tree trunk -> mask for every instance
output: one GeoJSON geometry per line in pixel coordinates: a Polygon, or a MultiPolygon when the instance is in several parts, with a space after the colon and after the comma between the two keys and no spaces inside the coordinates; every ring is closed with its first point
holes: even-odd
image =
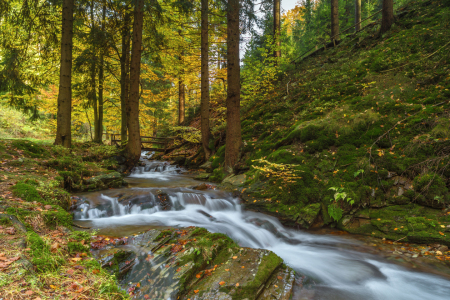
{"type": "Polygon", "coordinates": [[[332,42],[335,40],[339,40],[339,19],[338,4],[338,0],[331,0],[331,32],[332,42]]]}
{"type": "Polygon", "coordinates": [[[240,114],[240,75],[239,44],[240,36],[239,19],[240,5],[239,0],[228,0],[227,19],[227,82],[228,84],[226,106],[227,110],[226,139],[224,173],[232,173],[234,168],[238,161],[239,157],[239,151],[242,144],[240,114]]]}
{"type": "Polygon", "coordinates": [[[71,148],[71,95],[72,97],[71,84],[72,58],[72,50],[73,44],[72,40],[73,36],[73,20],[74,0],[63,0],[62,19],[61,53],[60,66],[60,78],[59,91],[57,103],[57,127],[54,145],[61,145],[67,148],[71,148]]]}
{"type": "Polygon", "coordinates": [[[281,6],[281,0],[274,0],[273,18],[274,18],[273,30],[274,30],[273,34],[275,46],[274,57],[281,57],[281,48],[280,50],[281,44],[280,37],[281,25],[280,21],[281,15],[280,4],[281,6]]]}
{"type": "Polygon", "coordinates": [[[179,109],[178,124],[181,125],[184,123],[185,119],[185,87],[184,82],[182,78],[183,75],[181,73],[179,80],[179,109]]]}
{"type": "Polygon", "coordinates": [[[392,25],[394,21],[393,2],[393,0],[383,0],[382,11],[382,20],[380,33],[384,33],[388,31],[392,25]]]}
{"type": "Polygon", "coordinates": [[[128,11],[128,5],[125,7],[124,24],[122,31],[122,54],[120,58],[121,70],[121,141],[123,142],[127,140],[127,110],[126,106],[128,102],[129,92],[129,61],[130,39],[130,14],[128,11]]]}
{"type": "Polygon", "coordinates": [[[98,129],[99,125],[98,120],[98,106],[96,92],[96,54],[95,56],[96,45],[94,29],[95,25],[94,18],[94,1],[92,0],[91,3],[91,33],[90,31],[91,36],[92,50],[91,48],[92,53],[91,62],[91,75],[90,98],[91,102],[94,112],[94,142],[99,142],[98,129]]]}
{"type": "MultiPolygon", "coordinates": [[[[201,125],[202,145],[204,152],[205,160],[208,160],[211,154],[211,150],[209,147],[209,142],[211,135],[210,131],[209,108],[210,97],[209,90],[209,67],[208,63],[209,57],[208,22],[208,0],[201,0],[201,106],[200,110],[201,116],[201,125]]],[[[220,56],[218,53],[218,57],[219,69],[220,67],[220,56]]]]}
{"type": "Polygon", "coordinates": [[[360,25],[361,19],[361,0],[355,0],[355,32],[359,31],[361,28],[361,23],[360,25]]]}
{"type": "Polygon", "coordinates": [[[130,93],[127,108],[127,117],[128,137],[127,150],[126,154],[128,158],[128,171],[139,161],[141,151],[140,126],[139,125],[139,99],[140,95],[139,91],[140,81],[140,68],[141,56],[142,38],[144,6],[144,0],[136,0],[134,11],[133,33],[130,72],[130,93]]]}
{"type": "MultiPolygon", "coordinates": [[[[106,44],[104,42],[104,36],[103,34],[102,41],[101,50],[99,64],[99,87],[98,94],[99,92],[98,103],[98,128],[97,126],[98,132],[98,142],[102,144],[103,138],[103,102],[104,80],[104,53],[106,44]]],[[[102,26],[101,24],[102,33],[104,33],[105,27],[106,11],[106,7],[104,3],[103,7],[102,16],[102,26]]]]}

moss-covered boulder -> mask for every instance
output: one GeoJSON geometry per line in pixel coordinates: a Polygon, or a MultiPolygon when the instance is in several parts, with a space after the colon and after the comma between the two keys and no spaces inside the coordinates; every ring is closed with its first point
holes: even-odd
{"type": "Polygon", "coordinates": [[[204,229],[191,227],[184,229],[169,228],[163,231],[154,229],[130,238],[107,238],[101,237],[91,245],[99,250],[94,250],[94,254],[105,269],[116,275],[122,287],[128,290],[135,299],[265,299],[290,299],[294,278],[294,272],[283,264],[282,259],[272,252],[267,250],[245,248],[241,248],[223,234],[211,233],[204,229]]]}
{"type": "Polygon", "coordinates": [[[123,179],[123,175],[117,172],[113,172],[111,173],[105,174],[89,178],[90,179],[84,179],[82,185],[78,188],[82,191],[89,191],[101,189],[116,188],[123,186],[125,183],[123,179]]]}

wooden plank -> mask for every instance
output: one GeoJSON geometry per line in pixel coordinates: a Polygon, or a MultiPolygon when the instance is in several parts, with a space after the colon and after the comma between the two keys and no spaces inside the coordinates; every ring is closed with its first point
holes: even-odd
{"type": "Polygon", "coordinates": [[[146,141],[141,141],[142,145],[143,143],[150,144],[155,144],[164,145],[168,143],[164,142],[160,142],[146,141]]]}
{"type": "Polygon", "coordinates": [[[146,151],[150,151],[161,152],[165,152],[165,149],[161,148],[141,148],[141,150],[146,151]]]}

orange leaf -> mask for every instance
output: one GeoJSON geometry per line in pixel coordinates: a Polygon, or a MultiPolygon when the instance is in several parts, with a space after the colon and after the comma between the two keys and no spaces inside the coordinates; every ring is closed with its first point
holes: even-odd
{"type": "Polygon", "coordinates": [[[234,256],[231,258],[236,259],[237,259],[237,256],[234,256]]]}
{"type": "Polygon", "coordinates": [[[441,235],[445,235],[445,234],[439,231],[440,236],[441,235]]]}
{"type": "Polygon", "coordinates": [[[198,293],[200,291],[198,290],[194,290],[194,293],[198,293]]]}
{"type": "Polygon", "coordinates": [[[226,282],[223,281],[219,282],[219,285],[224,285],[225,283],[226,282]]]}
{"type": "Polygon", "coordinates": [[[135,286],[139,288],[140,287],[140,283],[136,283],[138,284],[135,286]]]}
{"type": "Polygon", "coordinates": [[[202,275],[198,274],[197,273],[196,278],[201,278],[201,276],[202,275]]]}
{"type": "Polygon", "coordinates": [[[229,270],[230,269],[226,269],[224,270],[228,272],[229,270]]]}
{"type": "Polygon", "coordinates": [[[239,287],[239,283],[236,283],[236,287],[239,287]]]}
{"type": "Polygon", "coordinates": [[[281,280],[282,278],[282,276],[277,276],[277,279],[281,280]]]}

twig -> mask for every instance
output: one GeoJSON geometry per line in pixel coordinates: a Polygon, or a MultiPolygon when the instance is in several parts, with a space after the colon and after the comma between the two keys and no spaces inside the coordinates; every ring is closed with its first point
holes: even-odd
{"type": "Polygon", "coordinates": [[[91,229],[91,227],[86,227],[73,223],[72,226],[83,229],[91,229]]]}
{"type": "Polygon", "coordinates": [[[393,242],[395,243],[407,237],[407,236],[404,237],[399,239],[393,242]]]}

